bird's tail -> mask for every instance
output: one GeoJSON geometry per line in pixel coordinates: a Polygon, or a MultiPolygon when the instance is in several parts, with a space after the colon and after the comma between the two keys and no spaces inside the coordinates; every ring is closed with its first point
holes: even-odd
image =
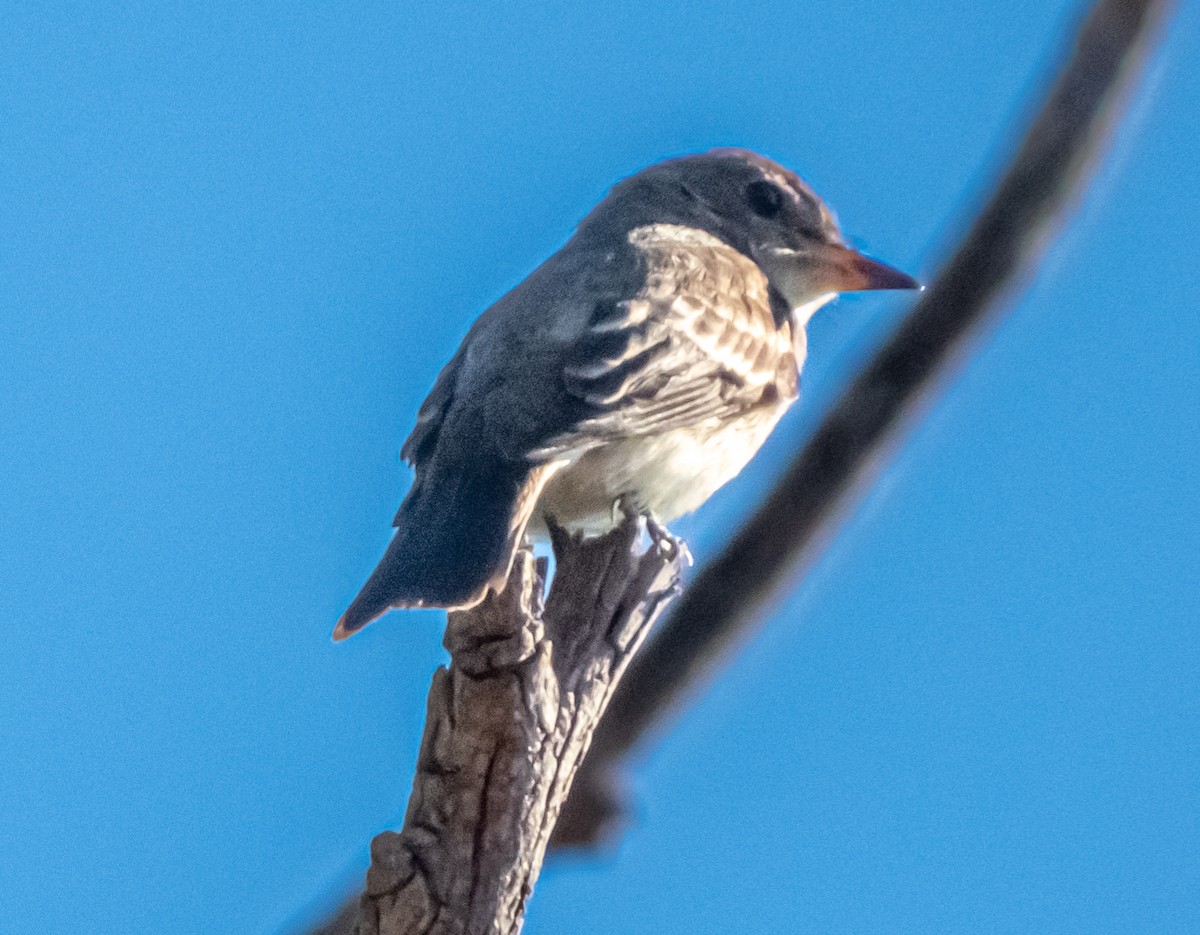
{"type": "Polygon", "coordinates": [[[507,580],[518,543],[552,468],[479,459],[457,466],[453,478],[435,470],[416,481],[394,519],[396,531],[380,563],[336,625],[332,638],[343,640],[392,608],[440,607],[458,609],[474,606],[491,590],[501,590],[507,580]]]}

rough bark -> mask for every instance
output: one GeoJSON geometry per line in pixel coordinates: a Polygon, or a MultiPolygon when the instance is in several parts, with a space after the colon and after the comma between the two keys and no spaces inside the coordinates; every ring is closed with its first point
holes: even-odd
{"type": "Polygon", "coordinates": [[[678,591],[681,563],[677,543],[659,536],[642,552],[638,521],[627,520],[611,534],[584,542],[556,531],[553,538],[559,567],[543,609],[544,570],[527,550],[519,553],[508,588],[468,611],[449,613],[445,641],[452,663],[435,674],[428,698],[426,726],[404,828],[375,837],[359,923],[361,935],[440,935],[444,933],[503,935],[518,932],[554,824],[597,724],[623,672],[657,614],[678,591]]]}

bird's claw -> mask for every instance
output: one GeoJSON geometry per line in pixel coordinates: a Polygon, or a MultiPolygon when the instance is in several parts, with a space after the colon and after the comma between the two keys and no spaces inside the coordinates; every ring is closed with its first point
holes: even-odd
{"type": "Polygon", "coordinates": [[[689,568],[694,562],[693,557],[685,540],[671,533],[668,529],[652,516],[647,514],[644,518],[647,533],[654,544],[670,558],[680,558],[689,568]]]}

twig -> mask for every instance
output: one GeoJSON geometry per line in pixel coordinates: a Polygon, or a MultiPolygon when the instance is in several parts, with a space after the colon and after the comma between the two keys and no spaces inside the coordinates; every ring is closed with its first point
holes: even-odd
{"type": "Polygon", "coordinates": [[[1066,63],[996,191],[934,283],[862,373],[850,385],[771,492],[726,548],[697,576],[662,627],[632,665],[601,726],[555,832],[554,846],[588,845],[603,839],[618,816],[621,773],[629,753],[710,677],[716,665],[812,563],[836,520],[875,472],[879,460],[903,424],[911,421],[981,327],[1000,317],[1000,298],[1033,262],[1055,220],[1079,190],[1145,54],[1153,28],[1174,6],[1169,0],[1100,0],[1083,20],[1066,63]]]}
{"type": "MultiPolygon", "coordinates": [[[[445,642],[452,664],[436,673],[429,693],[426,725],[404,828],[376,836],[357,925],[362,935],[507,935],[518,932],[553,826],[596,727],[626,667],[658,613],[678,591],[681,564],[674,544],[658,539],[642,552],[638,520],[628,519],[611,534],[584,542],[552,529],[558,571],[542,612],[543,576],[529,551],[520,552],[508,588],[471,610],[449,614],[445,642]]],[[[354,912],[343,910],[326,931],[353,931],[354,912]]]]}

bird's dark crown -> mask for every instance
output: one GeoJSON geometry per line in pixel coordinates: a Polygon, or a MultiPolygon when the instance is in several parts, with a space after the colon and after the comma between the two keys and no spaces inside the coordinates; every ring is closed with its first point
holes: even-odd
{"type": "Polygon", "coordinates": [[[580,236],[622,238],[636,227],[651,224],[675,224],[702,229],[750,256],[760,249],[770,247],[801,249],[814,241],[841,244],[841,235],[832,213],[806,183],[794,173],[762,155],[744,149],[724,148],[659,162],[621,181],[579,226],[580,236]]]}

